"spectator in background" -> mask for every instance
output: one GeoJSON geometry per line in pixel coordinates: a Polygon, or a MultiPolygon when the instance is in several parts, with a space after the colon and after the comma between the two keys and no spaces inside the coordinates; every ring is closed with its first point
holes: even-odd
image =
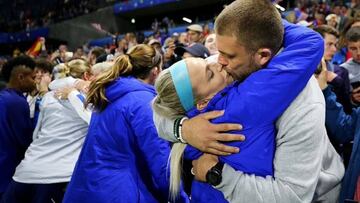
{"type": "Polygon", "coordinates": [[[326,124],[330,132],[329,136],[333,139],[340,143],[347,143],[351,141],[354,142],[348,167],[345,173],[343,180],[340,194],[338,202],[360,202],[360,152],[359,154],[360,146],[360,108],[353,109],[353,113],[351,115],[347,115],[344,111],[343,106],[339,103],[336,102],[337,99],[335,94],[331,90],[327,83],[329,74],[327,74],[326,65],[325,63],[322,63],[322,71],[317,78],[320,87],[323,91],[326,103],[326,124]]]}
{"type": "Polygon", "coordinates": [[[357,27],[352,27],[346,34],[347,49],[351,54],[352,58],[339,66],[343,67],[348,70],[349,74],[350,83],[353,89],[352,92],[352,101],[358,105],[360,102],[360,27],[355,26],[357,27]]]}
{"type": "Polygon", "coordinates": [[[209,50],[210,54],[210,55],[214,55],[219,53],[217,48],[216,45],[216,34],[214,33],[210,34],[206,37],[205,43],[205,47],[209,50]]]}
{"type": "Polygon", "coordinates": [[[336,29],[338,26],[338,16],[334,14],[328,14],[330,15],[326,16],[325,21],[326,19],[326,24],[336,29]]]}
{"type": "Polygon", "coordinates": [[[328,77],[329,81],[328,82],[331,86],[336,94],[339,102],[344,106],[345,111],[349,114],[352,110],[352,106],[350,96],[350,90],[349,71],[344,68],[331,62],[333,57],[337,50],[338,37],[339,35],[335,28],[328,25],[321,25],[314,29],[316,31],[321,34],[324,39],[324,43],[325,47],[324,52],[324,58],[329,71],[330,76],[328,77]]]}
{"type": "Polygon", "coordinates": [[[345,62],[351,58],[351,53],[347,48],[347,44],[346,35],[350,28],[351,29],[352,27],[356,27],[360,26],[360,17],[356,17],[354,18],[349,20],[344,27],[345,28],[341,31],[339,39],[338,46],[339,51],[334,55],[333,59],[333,63],[339,65],[345,62]]]}
{"type": "Polygon", "coordinates": [[[185,32],[181,32],[183,33],[180,33],[177,44],[180,44],[184,46],[188,45],[189,41],[188,40],[187,33],[185,32]]]}
{"type": "Polygon", "coordinates": [[[182,58],[180,58],[180,57],[175,54],[176,42],[174,39],[175,38],[169,38],[165,40],[164,47],[163,46],[164,52],[164,62],[163,69],[167,69],[168,68],[173,64],[182,58]]]}
{"type": "Polygon", "coordinates": [[[202,43],[203,41],[203,27],[201,25],[197,24],[193,24],[189,26],[188,26],[186,30],[187,34],[188,42],[189,40],[189,45],[190,45],[194,43],[202,43]]]}
{"type": "Polygon", "coordinates": [[[81,58],[86,59],[86,58],[84,54],[83,48],[81,47],[77,47],[75,52],[74,53],[73,58],[81,58]]]}
{"type": "Polygon", "coordinates": [[[189,47],[184,47],[180,46],[175,48],[175,54],[176,54],[184,59],[185,58],[191,57],[195,57],[206,58],[210,56],[210,52],[209,51],[203,44],[199,43],[194,43],[194,44],[187,46],[189,47]]]}
{"type": "Polygon", "coordinates": [[[95,47],[91,49],[88,55],[88,61],[90,65],[91,66],[95,64],[98,57],[99,57],[106,54],[106,52],[104,48],[99,47],[95,47]]]}
{"type": "Polygon", "coordinates": [[[148,43],[148,45],[152,47],[160,53],[163,54],[163,53],[160,41],[159,41],[156,39],[151,39],[148,43]]]}
{"type": "Polygon", "coordinates": [[[35,128],[39,114],[40,108],[39,110],[39,106],[43,96],[48,92],[48,85],[50,84],[52,76],[53,64],[50,62],[44,59],[38,59],[34,62],[36,62],[35,69],[35,76],[36,89],[30,93],[29,92],[26,96],[27,102],[29,103],[30,111],[30,118],[32,119],[33,127],[35,128]]]}
{"type": "Polygon", "coordinates": [[[33,140],[26,152],[24,158],[16,168],[13,179],[3,197],[3,202],[19,203],[30,202],[61,202],[64,194],[67,183],[69,182],[79,155],[86,134],[88,129],[88,124],[76,112],[69,101],[54,97],[54,90],[68,86],[73,86],[77,78],[87,80],[90,78],[90,68],[87,62],[81,59],[76,59],[64,64],[63,69],[57,70],[59,78],[55,78],[48,87],[52,90],[44,96],[40,107],[41,109],[38,123],[33,134],[33,140]]]}
{"type": "Polygon", "coordinates": [[[33,129],[30,117],[30,113],[29,106],[23,94],[32,91],[36,88],[34,68],[35,68],[35,62],[30,57],[24,56],[20,56],[9,61],[5,64],[2,70],[2,75],[7,83],[8,81],[7,88],[0,91],[0,169],[0,200],[2,195],[7,189],[13,175],[16,167],[22,159],[25,151],[31,142],[33,129]]]}

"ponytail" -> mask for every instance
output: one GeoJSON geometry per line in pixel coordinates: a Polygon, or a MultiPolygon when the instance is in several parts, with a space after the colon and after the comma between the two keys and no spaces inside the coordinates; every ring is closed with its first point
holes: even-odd
{"type": "Polygon", "coordinates": [[[144,44],[140,44],[133,47],[129,50],[127,54],[117,57],[114,64],[111,69],[105,72],[98,77],[95,81],[91,82],[89,89],[87,98],[85,106],[88,106],[88,104],[92,104],[92,106],[95,110],[102,111],[105,109],[109,102],[105,95],[105,90],[107,86],[121,76],[131,76],[142,79],[146,78],[150,73],[153,68],[161,64],[161,55],[160,57],[156,55],[156,50],[150,46],[144,44]]]}
{"type": "Polygon", "coordinates": [[[105,89],[109,84],[115,80],[120,76],[131,72],[133,67],[130,61],[129,55],[125,54],[125,55],[120,56],[116,59],[114,64],[111,69],[110,69],[102,74],[90,84],[88,93],[86,101],[86,107],[91,103],[95,110],[103,111],[105,109],[108,104],[108,100],[105,95],[105,89]]]}

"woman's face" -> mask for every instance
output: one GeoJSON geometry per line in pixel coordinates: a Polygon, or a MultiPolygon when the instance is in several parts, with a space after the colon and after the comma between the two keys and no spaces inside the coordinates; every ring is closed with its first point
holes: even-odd
{"type": "Polygon", "coordinates": [[[233,78],[224,70],[220,64],[213,62],[206,62],[206,60],[201,58],[186,58],[185,61],[187,65],[189,74],[193,89],[195,95],[200,101],[207,101],[211,99],[215,94],[225,88],[229,84],[233,81],[233,78]]]}

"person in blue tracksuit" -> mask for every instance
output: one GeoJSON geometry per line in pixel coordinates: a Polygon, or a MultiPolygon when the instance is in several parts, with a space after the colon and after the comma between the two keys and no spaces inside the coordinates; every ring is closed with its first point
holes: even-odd
{"type": "Polygon", "coordinates": [[[7,83],[6,88],[0,91],[0,172],[0,202],[3,193],[6,191],[14,173],[16,167],[22,159],[26,150],[32,141],[32,136],[33,128],[30,117],[30,112],[28,104],[23,94],[29,92],[33,91],[36,87],[34,79],[35,75],[34,68],[36,63],[30,57],[20,56],[9,61],[5,64],[2,70],[2,75],[7,83]]]}
{"type": "MultiPolygon", "coordinates": [[[[284,46],[284,50],[278,55],[274,57],[266,67],[254,73],[242,82],[236,81],[216,94],[206,105],[206,107],[200,110],[194,108],[194,106],[190,109],[183,105],[183,109],[188,111],[187,115],[191,118],[201,113],[216,110],[226,110],[222,117],[212,120],[213,123],[240,123],[244,126],[242,131],[234,133],[246,134],[246,140],[243,142],[234,142],[229,144],[238,147],[242,149],[240,153],[219,157],[220,162],[226,163],[235,169],[248,174],[253,174],[264,177],[269,176],[273,176],[273,160],[275,148],[275,122],[301,91],[304,87],[314,72],[323,54],[323,41],[320,35],[309,29],[282,21],[285,27],[284,46]]],[[[221,192],[213,188],[210,184],[200,182],[195,180],[192,185],[191,200],[194,202],[227,202],[221,192]]],[[[209,100],[209,98],[199,98],[199,88],[193,85],[198,84],[193,77],[197,77],[199,81],[199,76],[195,76],[193,68],[200,68],[193,65],[190,59],[185,61],[181,61],[169,68],[168,74],[171,74],[175,88],[177,86],[175,76],[171,71],[187,70],[189,75],[194,95],[197,100],[189,103],[197,104],[197,108],[205,100],[209,100]]],[[[203,154],[191,146],[187,146],[184,157],[187,159],[196,160],[203,154]]],[[[158,106],[166,103],[166,98],[160,93],[154,103],[155,112],[158,106]]],[[[181,102],[182,93],[176,89],[178,96],[181,102]]],[[[166,72],[157,80],[164,80],[166,72]]],[[[158,91],[162,92],[162,87],[155,85],[158,91]]],[[[206,75],[198,72],[202,70],[197,70],[198,75],[206,75]]],[[[179,111],[179,116],[183,113],[179,111]]],[[[214,69],[213,74],[217,73],[214,69]]],[[[162,82],[156,83],[163,84],[162,82]]]]}
{"type": "MultiPolygon", "coordinates": [[[[100,76],[90,85],[86,102],[94,109],[90,123],[89,130],[71,180],[68,186],[63,203],[78,202],[120,203],[125,202],[133,203],[138,202],[142,203],[169,202],[169,186],[167,161],[170,153],[170,146],[168,142],[163,140],[158,137],[152,118],[151,100],[157,95],[152,85],[161,70],[162,61],[161,55],[148,45],[137,45],[126,54],[117,58],[111,70],[100,76]]],[[[182,202],[188,202],[187,197],[183,191],[177,201],[182,202]]]]}

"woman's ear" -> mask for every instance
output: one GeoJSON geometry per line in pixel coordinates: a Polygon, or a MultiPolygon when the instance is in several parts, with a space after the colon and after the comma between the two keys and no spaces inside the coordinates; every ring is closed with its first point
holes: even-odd
{"type": "Polygon", "coordinates": [[[254,59],[256,64],[260,66],[262,66],[269,62],[272,57],[272,51],[268,48],[260,48],[255,54],[254,59]]]}
{"type": "Polygon", "coordinates": [[[90,72],[86,72],[83,74],[83,78],[82,79],[86,81],[90,80],[90,79],[92,75],[90,72]]]}

